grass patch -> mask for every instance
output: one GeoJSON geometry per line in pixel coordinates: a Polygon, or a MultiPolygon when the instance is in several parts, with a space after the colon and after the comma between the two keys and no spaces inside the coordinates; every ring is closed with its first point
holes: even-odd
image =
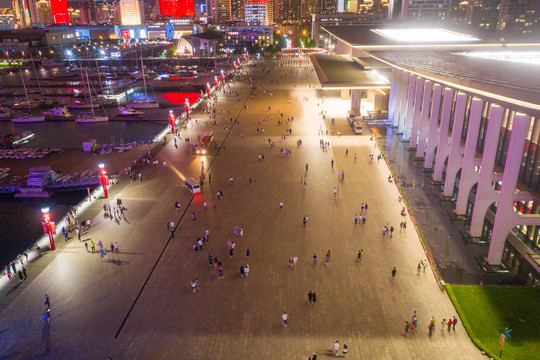
{"type": "Polygon", "coordinates": [[[510,338],[506,341],[502,355],[503,360],[540,359],[540,288],[516,287],[461,286],[451,286],[447,284],[447,291],[458,312],[469,335],[474,343],[491,357],[495,359],[500,359],[499,335],[506,326],[512,330],[510,338]]]}

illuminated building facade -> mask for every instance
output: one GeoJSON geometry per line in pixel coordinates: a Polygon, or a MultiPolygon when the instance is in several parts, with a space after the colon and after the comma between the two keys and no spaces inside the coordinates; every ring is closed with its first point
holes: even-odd
{"type": "Polygon", "coordinates": [[[451,0],[404,0],[402,3],[401,18],[402,20],[417,21],[443,21],[448,19],[450,11],[451,0]]]}
{"type": "Polygon", "coordinates": [[[268,5],[267,1],[259,1],[255,0],[253,1],[248,1],[245,6],[245,21],[249,24],[268,25],[268,5]]]}
{"type": "Polygon", "coordinates": [[[50,6],[52,14],[53,24],[70,24],[70,19],[69,15],[68,10],[67,0],[50,0],[50,6]]]}
{"type": "Polygon", "coordinates": [[[160,15],[164,16],[168,16],[172,18],[176,18],[191,17],[195,15],[195,9],[194,0],[159,0],[160,15]]]}
{"type": "Polygon", "coordinates": [[[51,8],[51,4],[49,1],[45,0],[41,0],[36,3],[37,12],[40,23],[41,22],[46,26],[53,24],[53,20],[51,8]]]}
{"type": "Polygon", "coordinates": [[[120,21],[121,25],[141,25],[142,19],[140,7],[139,0],[120,0],[119,4],[120,12],[120,21]]]}

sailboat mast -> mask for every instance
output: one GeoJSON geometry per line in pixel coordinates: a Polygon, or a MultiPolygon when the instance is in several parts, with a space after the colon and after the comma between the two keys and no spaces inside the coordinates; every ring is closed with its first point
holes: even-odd
{"type": "Polygon", "coordinates": [[[28,108],[31,115],[31,108],[29,99],[28,95],[27,90],[24,79],[22,72],[22,69],[20,69],[20,73],[24,89],[27,102],[28,108]]]}
{"type": "Polygon", "coordinates": [[[144,66],[142,54],[142,48],[141,50],[141,64],[143,80],[145,96],[145,100],[147,100],[147,94],[146,81],[145,77],[144,66]]]}
{"type": "Polygon", "coordinates": [[[88,75],[88,71],[86,69],[86,76],[88,84],[89,94],[90,94],[90,98],[92,113],[92,114],[95,119],[95,116],[93,104],[93,99],[91,90],[90,83],[88,75]]]}

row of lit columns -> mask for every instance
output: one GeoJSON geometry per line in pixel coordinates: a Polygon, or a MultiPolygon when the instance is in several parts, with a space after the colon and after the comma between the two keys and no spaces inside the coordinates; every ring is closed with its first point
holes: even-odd
{"type": "Polygon", "coordinates": [[[468,97],[466,93],[457,92],[453,89],[400,69],[393,68],[389,105],[389,117],[397,131],[409,145],[409,150],[415,151],[416,159],[424,159],[424,168],[433,170],[433,180],[442,182],[445,165],[446,171],[444,182],[443,195],[449,198],[453,195],[456,177],[461,169],[455,212],[457,216],[465,216],[468,201],[472,188],[478,183],[469,233],[471,237],[480,237],[487,212],[492,203],[497,202],[497,207],[488,256],[489,264],[500,264],[506,239],[510,231],[518,225],[540,225],[540,216],[524,216],[514,213],[513,202],[533,200],[533,196],[525,192],[516,192],[519,173],[527,135],[530,124],[530,116],[516,113],[513,119],[509,146],[503,173],[493,173],[504,112],[504,108],[493,105],[491,107],[482,157],[477,159],[476,153],[484,103],[480,98],[473,98],[470,105],[467,132],[465,144],[460,143],[466,114],[468,97]],[[492,184],[500,181],[502,185],[500,191],[496,192],[492,184]]]}

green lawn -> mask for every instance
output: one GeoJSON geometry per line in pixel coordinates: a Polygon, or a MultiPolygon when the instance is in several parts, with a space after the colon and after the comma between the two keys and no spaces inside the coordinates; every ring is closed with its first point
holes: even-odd
{"type": "Polygon", "coordinates": [[[506,326],[512,331],[504,346],[502,356],[504,360],[511,359],[518,360],[525,359],[529,360],[540,359],[540,288],[514,287],[462,286],[447,286],[448,293],[455,305],[471,338],[475,344],[493,358],[499,359],[500,348],[499,343],[499,336],[506,326]]]}

